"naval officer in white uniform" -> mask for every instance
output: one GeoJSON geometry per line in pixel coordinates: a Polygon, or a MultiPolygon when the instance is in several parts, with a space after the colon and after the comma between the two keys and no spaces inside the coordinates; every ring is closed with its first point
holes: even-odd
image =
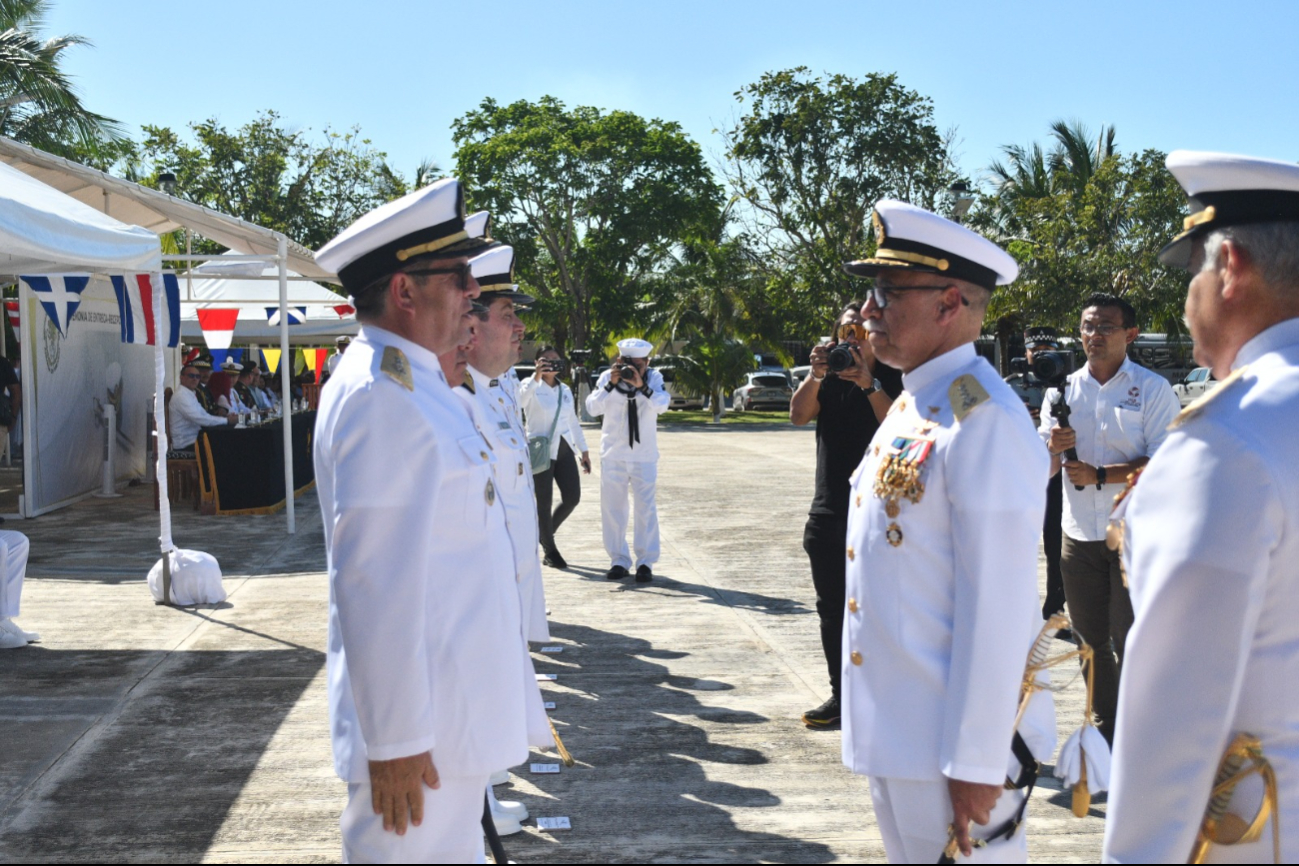
{"type": "MultiPolygon", "coordinates": [[[[1279,862],[1299,862],[1299,476],[1299,167],[1294,163],[1215,153],[1173,151],[1166,164],[1191,199],[1185,231],[1160,253],[1161,261],[1193,273],[1185,308],[1197,363],[1210,367],[1222,384],[1182,412],[1165,442],[1116,511],[1115,535],[1126,529],[1125,562],[1135,614],[1120,696],[1103,856],[1109,862],[1188,862],[1221,759],[1236,735],[1251,735],[1276,774],[1278,803],[1255,842],[1209,846],[1207,862],[1273,862],[1273,829],[1280,829],[1279,862]]],[[[1265,800],[1262,779],[1257,774],[1240,784],[1228,800],[1223,828],[1251,823],[1265,800]]]]}
{"type": "Polygon", "coordinates": [[[523,760],[529,752],[525,701],[530,670],[520,619],[513,558],[509,545],[483,541],[506,536],[505,514],[493,481],[494,452],[446,381],[436,355],[464,341],[465,315],[479,291],[468,262],[493,242],[465,231],[462,190],[456,179],[445,179],[367,214],[316,253],[318,263],[337,274],[353,298],[361,328],[323,395],[315,429],[314,456],[325,533],[331,594],[328,653],[329,703],[336,772],[348,783],[348,803],[341,821],[346,862],[483,862],[481,820],[488,774],[523,760]]]}
{"type": "Polygon", "coordinates": [[[603,372],[585,402],[588,413],[594,417],[603,416],[602,425],[600,480],[603,540],[612,565],[606,576],[610,579],[624,579],[634,564],[636,582],[652,581],[652,568],[661,554],[656,502],[656,490],[658,454],[656,435],[657,416],[669,408],[670,402],[661,373],[648,367],[648,359],[653,347],[648,341],[632,338],[618,342],[619,354],[609,371],[603,372]],[[634,506],[634,563],[625,538],[629,515],[629,493],[634,506]]]}
{"type": "MultiPolygon", "coordinates": [[[[862,311],[872,349],[879,360],[903,371],[904,390],[883,422],[852,479],[846,555],[847,595],[843,655],[843,760],[852,771],[867,775],[889,861],[935,863],[948,841],[949,824],[968,858],[971,837],[989,839],[988,847],[974,851],[972,862],[1025,862],[1027,854],[1022,822],[1025,793],[1003,787],[1008,778],[1023,783],[1036,774],[1036,761],[1016,758],[1015,720],[1027,655],[1042,625],[1037,588],[1037,543],[1044,512],[1050,459],[1018,397],[974,348],[993,289],[1016,279],[1015,260],[986,239],[948,220],[899,201],[880,201],[875,212],[876,254],[845,266],[848,273],[876,280],[862,311]]],[[[1021,725],[1024,744],[1038,761],[1054,749],[1054,725],[1048,691],[1035,698],[1028,727],[1021,725]]]]}

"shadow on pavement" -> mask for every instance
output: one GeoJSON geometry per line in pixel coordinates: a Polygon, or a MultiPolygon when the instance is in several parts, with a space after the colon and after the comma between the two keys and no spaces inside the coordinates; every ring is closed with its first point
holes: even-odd
{"type": "MultiPolygon", "coordinates": [[[[0,862],[85,860],[195,862],[202,859],[284,720],[324,664],[324,653],[304,648],[263,651],[96,651],[46,650],[36,645],[6,654],[0,673],[0,724],[4,745],[0,752],[0,862]]],[[[337,795],[336,779],[321,777],[322,796],[337,795]]]]}
{"type": "Polygon", "coordinates": [[[821,843],[749,828],[774,821],[775,813],[752,813],[781,806],[781,799],[762,785],[770,761],[762,748],[773,734],[766,715],[717,704],[736,695],[733,682],[676,676],[652,659],[685,657],[689,653],[656,649],[649,641],[579,625],[551,623],[553,638],[575,644],[563,659],[537,658],[538,673],[557,672],[561,678],[546,696],[558,704],[551,716],[578,765],[557,775],[527,777],[552,800],[528,803],[534,816],[573,815],[573,832],[546,834],[534,830],[505,839],[507,853],[523,862],[829,862],[835,858],[830,848],[821,843]]]}

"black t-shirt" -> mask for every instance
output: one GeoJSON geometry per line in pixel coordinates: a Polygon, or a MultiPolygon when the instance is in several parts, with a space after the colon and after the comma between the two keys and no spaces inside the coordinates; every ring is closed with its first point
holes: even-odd
{"type": "MultiPolygon", "coordinates": [[[[820,386],[818,397],[820,407],[816,425],[817,462],[815,492],[809,514],[847,516],[850,491],[850,477],[863,459],[866,449],[879,426],[867,394],[862,388],[828,373],[820,386]]],[[[874,373],[889,396],[896,399],[903,390],[901,372],[877,362],[874,373]]]]}
{"type": "Polygon", "coordinates": [[[7,358],[0,356],[0,393],[6,393],[10,387],[19,384],[19,379],[12,365],[7,358]]]}

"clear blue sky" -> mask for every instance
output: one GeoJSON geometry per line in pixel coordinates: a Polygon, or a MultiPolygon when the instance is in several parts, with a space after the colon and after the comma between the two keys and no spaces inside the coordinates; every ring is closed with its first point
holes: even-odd
{"type": "Polygon", "coordinates": [[[233,128],[271,107],[294,127],[360,127],[408,177],[423,157],[453,167],[450,122],[489,95],[503,102],[552,95],[567,103],[621,109],[680,122],[714,160],[722,151],[715,129],[736,115],[735,91],[767,71],[799,65],[856,76],[872,71],[897,72],[902,83],[932,98],[939,128],[958,127],[962,167],[977,177],[1003,144],[1041,140],[1055,118],[1116,125],[1120,150],[1197,148],[1299,160],[1299,2],[1124,2],[1081,4],[1039,2],[718,2],[424,2],[413,0],[228,0],[202,3],[167,0],[54,0],[50,33],[76,32],[91,39],[95,47],[71,49],[66,63],[90,108],[136,126],[146,122],[176,128],[213,115],[233,128]]]}

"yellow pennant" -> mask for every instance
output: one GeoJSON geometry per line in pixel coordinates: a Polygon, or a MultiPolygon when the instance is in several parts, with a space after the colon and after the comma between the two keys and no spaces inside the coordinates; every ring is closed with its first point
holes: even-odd
{"type": "Polygon", "coordinates": [[[280,360],[282,350],[278,349],[262,349],[262,354],[267,368],[272,375],[276,374],[280,360]]]}

